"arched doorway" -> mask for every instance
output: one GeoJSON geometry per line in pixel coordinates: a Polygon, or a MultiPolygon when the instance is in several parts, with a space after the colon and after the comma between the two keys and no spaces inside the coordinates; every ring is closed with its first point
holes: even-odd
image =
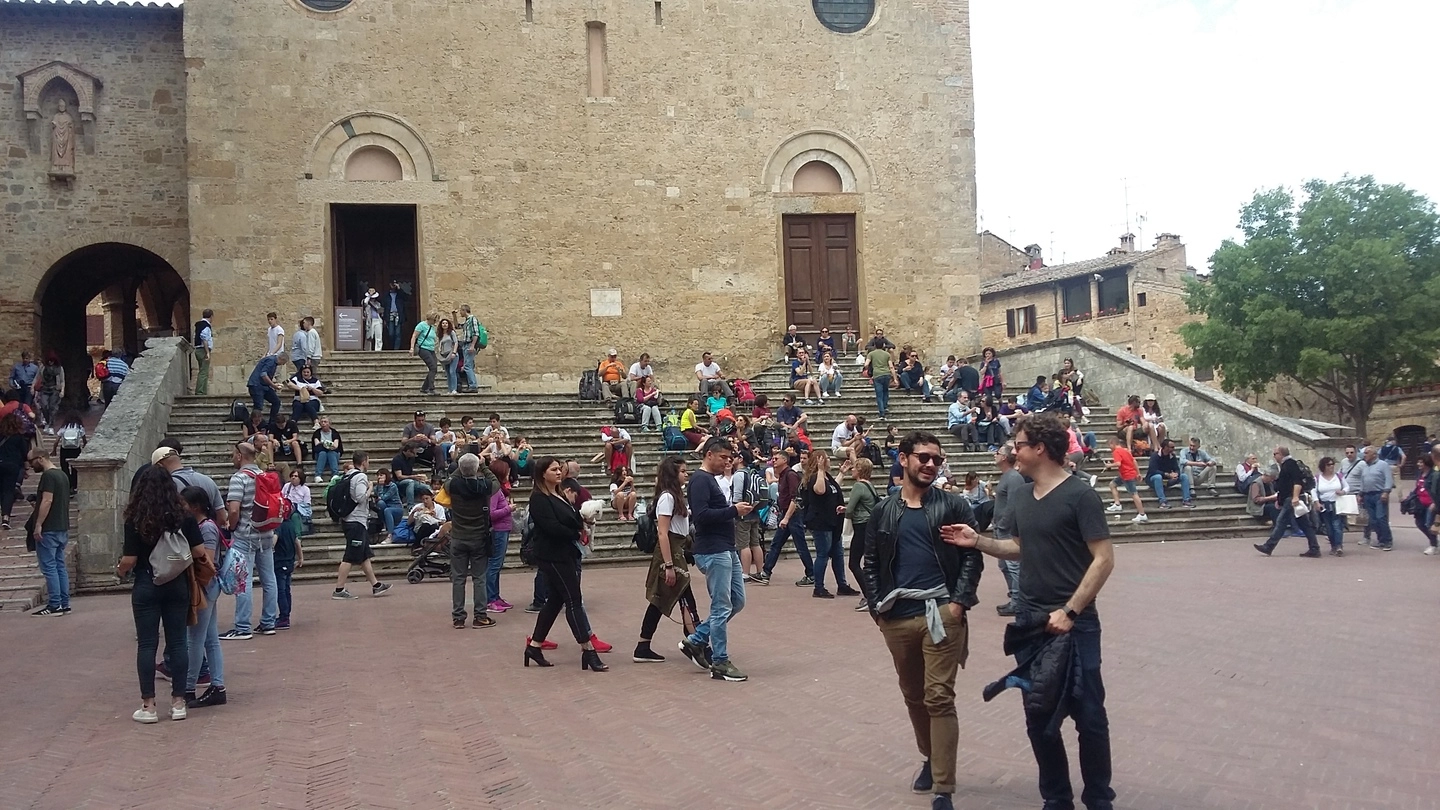
{"type": "Polygon", "coordinates": [[[1406,460],[1400,471],[1402,477],[1411,479],[1415,477],[1420,453],[1426,437],[1426,428],[1421,425],[1412,424],[1398,427],[1394,431],[1396,443],[1405,454],[1406,460]]]}
{"type": "Polygon", "coordinates": [[[189,320],[189,292],[184,280],[168,262],[144,248],[122,243],[99,243],[77,249],[56,262],[45,275],[36,291],[38,333],[36,337],[41,353],[56,351],[66,369],[68,405],[85,402],[85,385],[92,363],[90,349],[122,350],[130,358],[142,351],[145,338],[186,333],[189,320]],[[104,329],[93,330],[87,318],[87,309],[98,297],[104,329]]]}

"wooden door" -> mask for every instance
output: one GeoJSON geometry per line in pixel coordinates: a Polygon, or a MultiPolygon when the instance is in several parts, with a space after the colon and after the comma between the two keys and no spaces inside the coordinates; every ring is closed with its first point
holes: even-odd
{"type": "Polygon", "coordinates": [[[858,278],[856,260],[856,221],[853,215],[792,215],[783,217],[787,324],[794,323],[802,334],[813,336],[824,325],[837,335],[850,326],[860,331],[858,307],[858,278]]]}

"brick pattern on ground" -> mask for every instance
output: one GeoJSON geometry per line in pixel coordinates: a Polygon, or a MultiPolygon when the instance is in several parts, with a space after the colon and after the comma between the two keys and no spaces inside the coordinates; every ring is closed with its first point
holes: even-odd
{"type": "MultiPolygon", "coordinates": [[[[0,751],[0,806],[41,810],[154,806],[325,808],[923,808],[927,800],[906,790],[917,756],[882,638],[848,600],[817,600],[790,584],[801,571],[787,560],[769,588],[753,587],[732,632],[734,660],[752,679],[743,685],[711,681],[674,652],[678,627],[664,623],[655,644],[671,660],[657,665],[632,664],[628,656],[643,612],[643,568],[603,568],[586,573],[587,606],[600,636],[616,645],[609,674],[581,673],[577,650],[557,624],[554,669],[521,668],[521,648],[535,618],[517,609],[501,616],[495,630],[451,630],[447,585],[398,583],[390,598],[332,602],[327,584],[296,585],[293,631],[225,645],[229,706],[192,711],[187,721],[142,727],[128,719],[136,704],[133,629],[126,595],[79,598],[72,617],[47,619],[0,613],[0,678],[12,688],[0,751]]],[[[1241,539],[1122,546],[1101,603],[1118,806],[1130,810],[1425,810],[1440,802],[1440,711],[1432,698],[1440,654],[1423,629],[1432,612],[1440,559],[1421,556],[1422,539],[1407,525],[1390,553],[1354,548],[1346,559],[1298,559],[1304,541],[1283,542],[1274,558],[1260,557],[1241,539]]],[[[1002,581],[993,564],[987,567],[973,621],[971,657],[957,684],[962,733],[957,808],[1007,810],[1038,807],[1034,768],[1014,692],[985,705],[979,689],[1012,665],[1000,652],[1002,581]]],[[[506,572],[501,591],[519,605],[530,590],[529,574],[506,572]]],[[[227,628],[234,600],[223,598],[222,630],[227,628]]]]}

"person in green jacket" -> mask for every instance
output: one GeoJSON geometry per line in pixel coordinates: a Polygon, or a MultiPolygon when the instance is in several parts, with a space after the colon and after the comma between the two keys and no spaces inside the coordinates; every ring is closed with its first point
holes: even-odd
{"type": "MultiPolygon", "coordinates": [[[[864,579],[861,574],[861,567],[865,548],[867,526],[871,512],[878,503],[879,495],[870,480],[873,473],[873,464],[868,458],[858,458],[853,465],[853,475],[855,482],[848,496],[845,513],[852,523],[853,532],[849,554],[849,568],[863,588],[864,579]]],[[[858,612],[869,611],[869,595],[863,593],[855,609],[858,612]]]]}

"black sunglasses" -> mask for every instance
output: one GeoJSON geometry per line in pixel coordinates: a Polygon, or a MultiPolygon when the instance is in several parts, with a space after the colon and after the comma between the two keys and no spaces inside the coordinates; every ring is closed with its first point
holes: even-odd
{"type": "Polygon", "coordinates": [[[1012,443],[1017,450],[1028,447],[1041,447],[1041,442],[1016,440],[1012,443]]]}
{"type": "Polygon", "coordinates": [[[915,459],[923,466],[927,466],[933,464],[936,466],[942,465],[946,460],[945,454],[933,454],[926,452],[917,452],[910,455],[915,459]]]}

